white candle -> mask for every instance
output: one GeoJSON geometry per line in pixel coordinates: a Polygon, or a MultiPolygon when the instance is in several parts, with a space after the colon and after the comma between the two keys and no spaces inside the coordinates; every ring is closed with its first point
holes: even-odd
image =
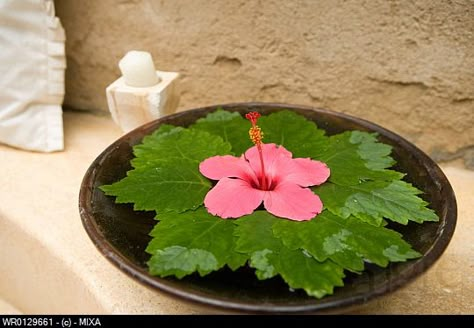
{"type": "Polygon", "coordinates": [[[129,51],[119,62],[119,67],[121,71],[126,84],[127,85],[133,87],[150,87],[155,85],[160,82],[160,80],[155,69],[151,54],[147,52],[141,51],[129,51]]]}

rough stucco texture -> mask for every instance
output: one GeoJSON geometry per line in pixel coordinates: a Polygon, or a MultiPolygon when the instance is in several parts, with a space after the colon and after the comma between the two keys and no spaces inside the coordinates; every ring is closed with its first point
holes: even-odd
{"type": "Polygon", "coordinates": [[[117,62],[128,50],[144,50],[152,53],[157,69],[181,72],[182,96],[179,110],[220,103],[248,101],[264,101],[303,104],[349,113],[375,122],[404,136],[439,160],[463,157],[474,166],[474,0],[444,1],[421,0],[417,1],[289,1],[213,0],[139,1],[88,0],[83,1],[56,1],[56,11],[66,29],[68,63],[65,105],[79,109],[107,111],[105,87],[120,76],[117,62]]]}

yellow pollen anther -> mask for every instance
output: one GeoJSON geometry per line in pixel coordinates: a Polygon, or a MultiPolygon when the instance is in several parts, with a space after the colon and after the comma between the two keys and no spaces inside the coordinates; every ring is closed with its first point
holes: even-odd
{"type": "Polygon", "coordinates": [[[249,131],[249,136],[252,142],[257,145],[262,143],[263,135],[264,137],[262,130],[261,132],[261,128],[259,126],[255,125],[256,126],[251,127],[249,131]]]}

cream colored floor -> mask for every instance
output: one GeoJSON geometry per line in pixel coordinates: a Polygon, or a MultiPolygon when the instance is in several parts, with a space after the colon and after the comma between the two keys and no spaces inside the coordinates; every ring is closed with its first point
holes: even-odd
{"type": "MultiPolygon", "coordinates": [[[[167,313],[203,313],[207,311],[168,298],[154,291],[148,290],[123,274],[101,256],[92,244],[82,226],[77,208],[79,187],[86,169],[98,154],[122,134],[108,117],[99,117],[84,113],[69,113],[65,114],[66,151],[61,153],[43,154],[20,151],[0,145],[0,161],[2,170],[0,183],[0,313],[167,313]]],[[[471,240],[474,233],[474,172],[451,166],[444,166],[443,169],[454,187],[457,196],[459,209],[458,225],[452,242],[440,260],[423,276],[401,290],[363,306],[357,313],[474,313],[474,245],[471,240]]]]}

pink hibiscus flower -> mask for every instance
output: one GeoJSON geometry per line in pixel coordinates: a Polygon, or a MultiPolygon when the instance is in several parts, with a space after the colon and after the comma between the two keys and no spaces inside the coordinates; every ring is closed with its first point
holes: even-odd
{"type": "Polygon", "coordinates": [[[292,153],[281,146],[261,143],[260,131],[254,120],[250,135],[256,146],[249,149],[240,158],[228,155],[211,157],[200,163],[200,172],[209,179],[220,181],[207,193],[204,203],[209,213],[225,218],[235,218],[250,214],[263,203],[266,210],[276,216],[298,221],[309,220],[313,218],[322,211],[323,206],[320,198],[307,187],[322,184],[327,180],[330,174],[330,170],[324,163],[306,158],[292,158],[292,153]]]}

